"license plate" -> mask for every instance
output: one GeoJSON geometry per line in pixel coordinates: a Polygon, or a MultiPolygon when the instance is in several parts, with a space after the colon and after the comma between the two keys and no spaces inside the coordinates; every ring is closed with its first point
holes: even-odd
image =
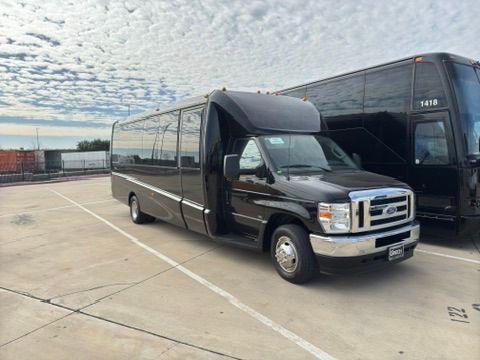
{"type": "Polygon", "coordinates": [[[388,260],[390,261],[404,257],[404,244],[399,245],[393,246],[388,249],[388,260]]]}

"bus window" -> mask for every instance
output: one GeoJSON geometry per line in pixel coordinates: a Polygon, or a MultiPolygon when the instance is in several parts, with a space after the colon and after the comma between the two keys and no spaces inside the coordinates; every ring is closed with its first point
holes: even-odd
{"type": "Polygon", "coordinates": [[[370,140],[371,148],[374,153],[386,155],[382,162],[399,163],[397,162],[405,163],[407,156],[407,113],[409,106],[411,95],[412,64],[408,64],[370,72],[366,74],[364,112],[364,126],[370,134],[370,140]],[[392,149],[396,156],[390,157],[387,149],[392,149]]]}
{"type": "Polygon", "coordinates": [[[182,116],[181,147],[181,167],[192,168],[200,168],[200,155],[199,151],[200,137],[201,117],[203,108],[201,108],[184,112],[182,116]]]}
{"type": "Polygon", "coordinates": [[[306,95],[306,86],[301,87],[296,89],[290,90],[282,93],[282,95],[299,98],[304,98],[306,95]]]}
{"type": "Polygon", "coordinates": [[[156,117],[151,117],[145,120],[142,144],[142,154],[141,163],[149,165],[153,164],[156,157],[155,150],[155,144],[158,139],[159,117],[155,116],[156,117]]]}
{"type": "Polygon", "coordinates": [[[470,66],[454,63],[448,63],[447,67],[454,84],[455,93],[462,122],[466,148],[468,155],[476,155],[480,154],[479,144],[480,136],[480,71],[470,66]]]}
{"type": "Polygon", "coordinates": [[[158,134],[158,139],[156,143],[156,152],[158,165],[162,166],[173,167],[177,167],[177,139],[179,111],[172,112],[160,115],[160,126],[158,134]]]}
{"type": "Polygon", "coordinates": [[[332,82],[309,86],[307,90],[307,96],[309,100],[317,106],[317,107],[325,117],[332,117],[334,116],[361,113],[363,109],[363,97],[364,85],[363,76],[358,76],[354,77],[338,80],[332,82]]]}
{"type": "Polygon", "coordinates": [[[443,121],[431,121],[425,122],[417,123],[415,129],[415,165],[445,165],[449,164],[449,159],[447,141],[445,131],[445,127],[443,121]]]}
{"type": "Polygon", "coordinates": [[[408,109],[411,87],[411,75],[412,65],[404,65],[378,71],[367,73],[366,77],[365,92],[365,102],[364,109],[366,113],[388,112],[393,113],[405,113],[408,109]]]}
{"type": "Polygon", "coordinates": [[[420,62],[415,64],[415,78],[414,93],[413,108],[416,110],[426,110],[432,108],[438,108],[447,106],[446,98],[439,74],[434,64],[427,62],[420,62]]]}
{"type": "Polygon", "coordinates": [[[122,124],[117,124],[114,128],[112,152],[116,165],[118,166],[136,164],[140,163],[142,152],[142,137],[144,121],[131,122],[122,124]]]}

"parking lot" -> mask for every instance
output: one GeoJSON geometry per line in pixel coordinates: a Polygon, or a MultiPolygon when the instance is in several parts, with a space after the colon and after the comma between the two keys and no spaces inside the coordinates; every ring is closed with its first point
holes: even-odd
{"type": "Polygon", "coordinates": [[[480,240],[466,239],[457,242],[422,239],[413,258],[375,273],[337,277],[321,275],[306,285],[295,285],[282,280],[276,273],[267,255],[218,244],[208,238],[158,221],[152,224],[136,225],[131,222],[127,207],[111,198],[109,177],[86,180],[0,188],[0,359],[106,358],[184,359],[188,358],[293,359],[317,358],[360,359],[479,359],[480,353],[480,240]]]}

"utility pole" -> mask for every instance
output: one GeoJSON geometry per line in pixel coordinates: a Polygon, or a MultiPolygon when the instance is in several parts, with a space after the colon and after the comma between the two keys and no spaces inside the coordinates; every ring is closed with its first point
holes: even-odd
{"type": "Polygon", "coordinates": [[[39,131],[38,133],[39,128],[36,128],[36,132],[37,144],[37,150],[40,150],[39,137],[39,131]]]}

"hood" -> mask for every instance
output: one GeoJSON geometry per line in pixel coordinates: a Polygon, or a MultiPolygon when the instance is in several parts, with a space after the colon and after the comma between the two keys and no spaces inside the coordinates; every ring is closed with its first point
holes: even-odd
{"type": "Polygon", "coordinates": [[[317,201],[341,201],[349,199],[348,195],[351,191],[390,187],[409,188],[406,184],[389,177],[373,173],[357,170],[353,171],[337,171],[318,174],[298,174],[290,175],[290,181],[283,177],[278,177],[272,186],[278,193],[275,195],[280,195],[317,201]]]}

